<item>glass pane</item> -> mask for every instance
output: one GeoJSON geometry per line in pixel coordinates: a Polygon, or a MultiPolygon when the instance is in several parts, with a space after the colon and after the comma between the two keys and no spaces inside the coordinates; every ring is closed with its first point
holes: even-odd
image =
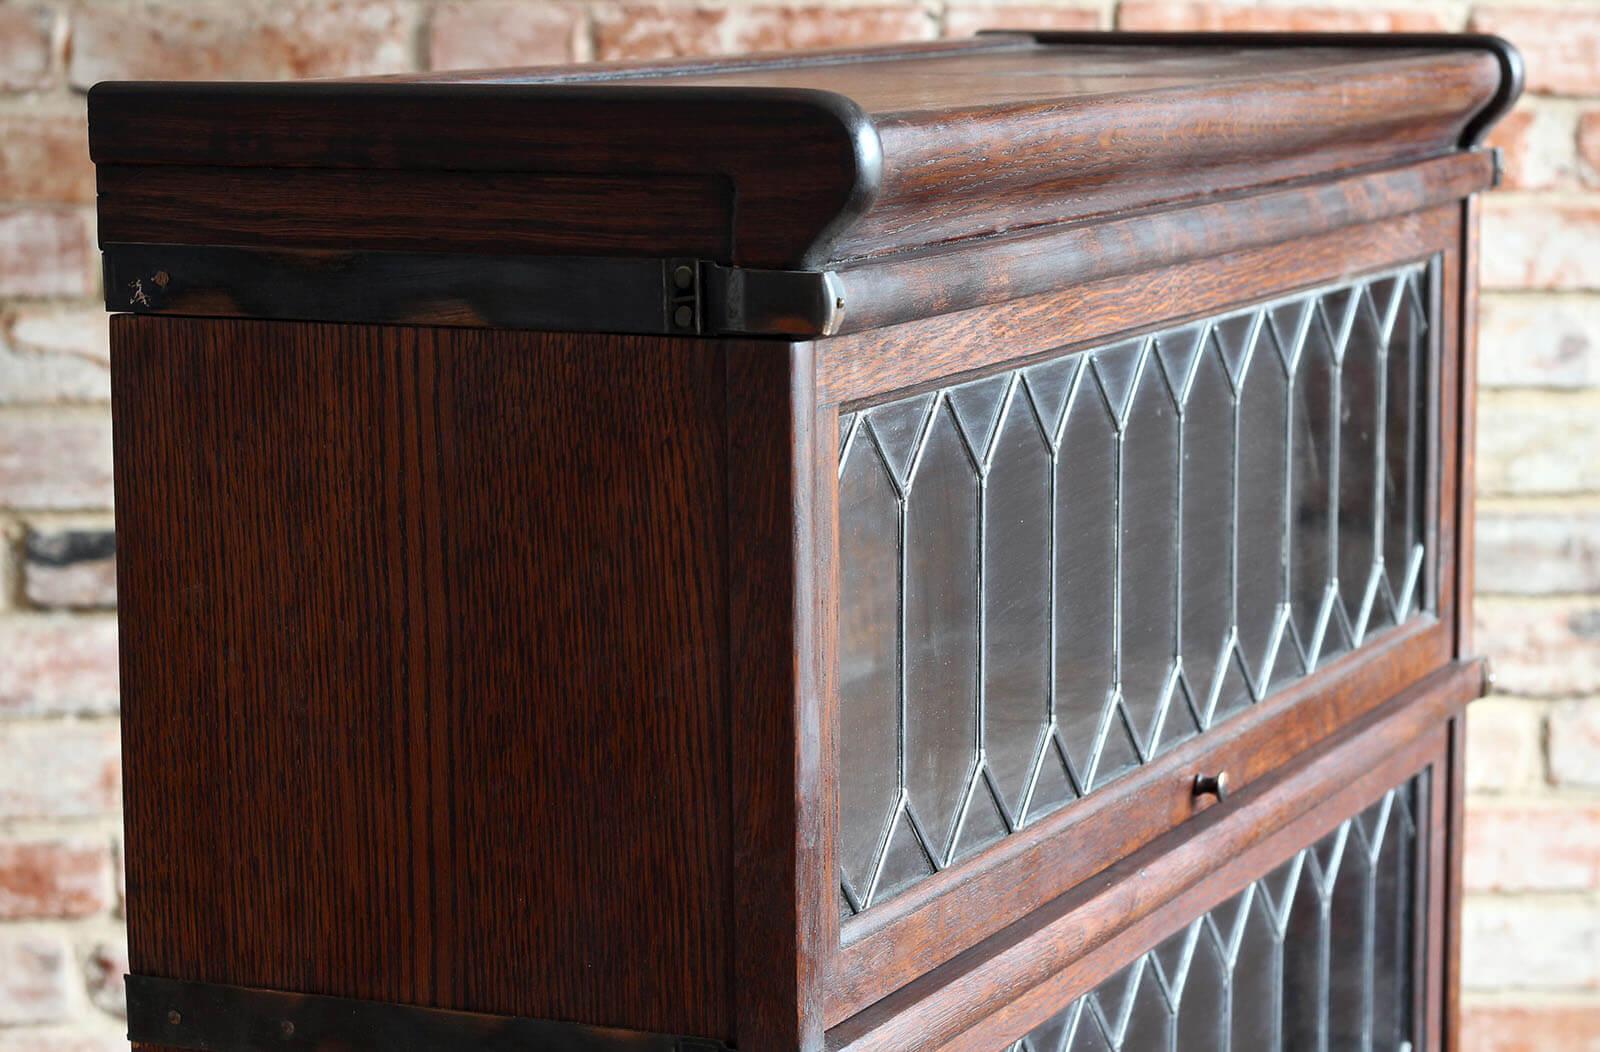
{"type": "Polygon", "coordinates": [[[1291,534],[1290,594],[1295,634],[1305,668],[1316,666],[1330,609],[1326,601],[1331,577],[1333,482],[1334,399],[1336,390],[1334,347],[1343,319],[1329,296],[1324,296],[1315,309],[1294,368],[1291,414],[1290,516],[1291,534]]]}
{"type": "Polygon", "coordinates": [[[1213,711],[1230,712],[1249,702],[1249,696],[1240,677],[1232,677],[1226,697],[1220,696],[1218,671],[1231,656],[1233,616],[1233,513],[1235,456],[1234,401],[1225,362],[1213,343],[1208,343],[1189,376],[1182,423],[1182,549],[1180,646],[1184,680],[1195,707],[1209,724],[1213,711]]]}
{"type": "MultiPolygon", "coordinates": [[[[1051,572],[1051,449],[1021,385],[1014,388],[998,432],[985,489],[984,585],[985,731],[988,759],[998,790],[1013,816],[1021,814],[1034,764],[1044,746],[1050,708],[1050,593],[1047,585],[1051,572]]],[[[1060,778],[1046,784],[1059,787],[1060,778]]]]}
{"type": "Polygon", "coordinates": [[[942,865],[952,848],[956,826],[977,759],[978,635],[978,530],[980,503],[976,465],[957,431],[954,415],[946,402],[935,411],[913,466],[907,494],[905,556],[906,763],[909,806],[932,841],[928,846],[942,865]]]}
{"type": "Polygon", "coordinates": [[[1139,363],[1123,428],[1120,503],[1127,511],[1122,517],[1119,557],[1122,598],[1121,687],[1143,756],[1155,755],[1158,740],[1182,741],[1197,730],[1181,694],[1168,708],[1168,694],[1176,664],[1177,627],[1178,426],[1176,407],[1159,359],[1148,345],[1128,355],[1139,363]]]}
{"type": "Polygon", "coordinates": [[[844,900],[857,911],[1037,820],[1210,727],[1432,603],[1421,591],[1427,422],[1429,265],[1415,265],[842,415],[839,428],[840,880],[844,900]]]}
{"type": "Polygon", "coordinates": [[[869,424],[866,433],[856,435],[850,445],[839,482],[840,577],[857,585],[840,593],[839,634],[841,865],[843,879],[858,900],[865,893],[899,787],[898,730],[899,724],[898,607],[900,503],[869,424]]]}
{"type": "Polygon", "coordinates": [[[1338,535],[1337,539],[1339,590],[1343,617],[1353,639],[1359,641],[1366,630],[1379,572],[1377,543],[1379,496],[1382,475],[1378,459],[1384,388],[1379,330],[1380,320],[1370,294],[1362,292],[1340,364],[1340,422],[1338,535]]]}
{"type": "Polygon", "coordinates": [[[1406,815],[1426,772],[1413,783],[1396,788],[1362,814],[1161,943],[1010,1048],[1054,1052],[1058,1047],[1138,1052],[1396,1052],[1421,1045],[1410,993],[1423,957],[1414,946],[1414,915],[1425,886],[1422,875],[1427,850],[1406,815]]]}

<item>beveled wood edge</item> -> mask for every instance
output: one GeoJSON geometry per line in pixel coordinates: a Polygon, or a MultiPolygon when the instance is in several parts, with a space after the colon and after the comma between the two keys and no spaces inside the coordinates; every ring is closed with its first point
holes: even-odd
{"type": "Polygon", "coordinates": [[[1360,173],[1344,173],[1216,199],[1034,230],[1022,235],[959,242],[948,248],[889,256],[843,265],[837,270],[842,306],[836,326],[822,335],[842,335],[1035,295],[1079,283],[1181,263],[1412,213],[1486,189],[1494,182],[1495,162],[1490,154],[1474,150],[1360,173]]]}
{"type": "Polygon", "coordinates": [[[1492,34],[1470,33],[1373,32],[1171,31],[1134,31],[1014,30],[999,28],[978,33],[980,38],[992,33],[999,38],[1015,38],[1021,34],[1046,44],[1120,43],[1132,46],[1337,47],[1381,49],[1434,48],[1449,50],[1479,50],[1491,53],[1501,70],[1501,83],[1494,99],[1462,130],[1461,147],[1468,149],[1480,146],[1490,129],[1507,114],[1525,87],[1525,63],[1518,48],[1505,38],[1492,34]]]}
{"type": "Polygon", "coordinates": [[[1093,279],[1051,292],[817,341],[818,403],[848,409],[976,377],[998,368],[1014,368],[1076,349],[1087,349],[1116,337],[1154,331],[1206,315],[1452,250],[1459,246],[1460,204],[1453,200],[1418,211],[1129,274],[1093,279]]]}
{"type": "Polygon", "coordinates": [[[1020,1037],[1173,930],[1202,913],[1419,770],[1443,761],[1445,724],[1483,690],[1481,662],[1453,662],[1390,701],[1300,761],[1212,808],[1190,828],[1174,831],[1121,862],[1092,883],[1063,897],[827,1032],[830,1052],[894,1052],[912,1046],[962,1052],[991,1052],[1020,1037]],[[973,997],[980,975],[984,997],[973,997]]]}
{"type": "Polygon", "coordinates": [[[571,331],[808,337],[850,334],[1027,298],[1075,285],[1389,219],[1467,197],[1493,181],[1494,162],[1487,153],[1474,152],[1173,207],[970,242],[817,272],[722,266],[709,260],[358,251],[336,252],[265,247],[105,243],[105,306],[113,312],[571,331]],[[663,275],[682,263],[695,271],[698,299],[692,324],[678,324],[663,275]],[[572,290],[555,296],[533,294],[557,286],[572,290]]]}
{"type": "MultiPolygon", "coordinates": [[[[714,87],[584,83],[510,84],[298,81],[294,82],[101,82],[88,92],[90,154],[96,165],[150,166],[153,180],[168,166],[445,170],[489,173],[527,170],[529,142],[539,145],[538,171],[543,174],[692,174],[724,177],[737,193],[732,262],[750,266],[816,268],[828,260],[830,245],[876,201],[882,184],[883,152],[876,126],[855,100],[820,88],[714,87]],[[760,129],[810,146],[786,167],[783,185],[773,185],[771,144],[750,141],[760,129]],[[381,145],[345,134],[342,124],[407,130],[381,145]],[[608,127],[603,149],[596,151],[595,124],[608,127]],[[696,121],[687,127],[678,115],[693,111],[696,121]],[[262,164],[266,141],[273,146],[270,162],[262,164]],[[621,109],[629,120],[607,119],[621,109]]],[[[674,248],[654,258],[681,254],[674,248]]]]}

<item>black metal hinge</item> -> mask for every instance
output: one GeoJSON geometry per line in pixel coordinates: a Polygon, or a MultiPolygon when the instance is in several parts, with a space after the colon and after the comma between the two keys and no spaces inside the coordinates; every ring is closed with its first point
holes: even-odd
{"type": "Polygon", "coordinates": [[[715,1039],[676,1036],[558,1021],[492,1015],[370,1001],[130,975],[126,977],[129,1041],[209,1052],[731,1052],[731,1047],[715,1039]]]}

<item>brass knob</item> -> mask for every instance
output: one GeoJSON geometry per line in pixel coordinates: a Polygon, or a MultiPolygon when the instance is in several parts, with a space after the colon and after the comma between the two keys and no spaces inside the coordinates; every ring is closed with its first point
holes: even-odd
{"type": "Polygon", "coordinates": [[[1226,800],[1229,790],[1229,776],[1225,770],[1214,775],[1199,774],[1195,777],[1193,785],[1193,792],[1196,797],[1213,796],[1220,802],[1226,800]]]}

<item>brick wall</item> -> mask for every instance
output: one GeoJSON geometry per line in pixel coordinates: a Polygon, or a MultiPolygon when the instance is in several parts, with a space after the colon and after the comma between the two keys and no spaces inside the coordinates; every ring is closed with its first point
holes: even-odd
{"type": "Polygon", "coordinates": [[[119,907],[117,697],[106,330],[98,295],[82,89],[105,78],[277,78],[848,44],[966,34],[984,26],[1409,30],[1477,28],[1509,35],[1528,55],[1530,95],[1497,136],[1508,153],[1508,189],[1485,202],[1480,475],[1480,648],[1498,656],[1501,691],[1472,716],[1466,922],[1467,1047],[1471,1052],[1600,1051],[1600,0],[1549,6],[1352,2],[1301,7],[1152,0],[1053,4],[1020,0],[855,3],[764,0],[725,4],[503,0],[81,1],[0,0],[0,1052],[81,1052],[122,1047],[120,981],[125,965],[119,907]]]}

